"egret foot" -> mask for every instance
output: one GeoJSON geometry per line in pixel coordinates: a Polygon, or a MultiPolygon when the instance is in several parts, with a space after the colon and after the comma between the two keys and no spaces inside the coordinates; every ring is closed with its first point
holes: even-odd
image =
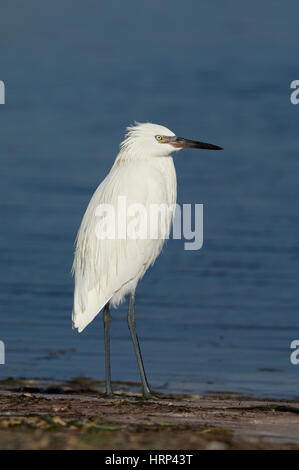
{"type": "Polygon", "coordinates": [[[152,400],[156,400],[159,398],[149,389],[145,389],[147,390],[143,390],[142,398],[145,399],[152,400]]]}
{"type": "Polygon", "coordinates": [[[156,400],[159,398],[157,397],[152,393],[146,393],[148,394],[143,394],[143,399],[150,400],[156,400]]]}

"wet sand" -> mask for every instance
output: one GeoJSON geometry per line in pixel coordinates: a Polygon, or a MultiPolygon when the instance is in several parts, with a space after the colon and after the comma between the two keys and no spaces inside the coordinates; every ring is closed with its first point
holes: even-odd
{"type": "Polygon", "coordinates": [[[155,399],[145,400],[135,390],[139,385],[135,383],[113,383],[117,394],[111,400],[104,396],[103,383],[84,378],[76,378],[67,382],[57,382],[38,379],[8,379],[0,381],[0,449],[200,449],[299,449],[299,401],[289,401],[265,400],[224,393],[218,393],[212,396],[155,394],[155,399]]]}

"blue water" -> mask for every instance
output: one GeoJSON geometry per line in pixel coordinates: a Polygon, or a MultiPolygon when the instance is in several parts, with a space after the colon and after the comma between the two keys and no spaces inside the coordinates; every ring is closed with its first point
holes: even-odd
{"type": "MultiPolygon", "coordinates": [[[[203,393],[224,390],[260,396],[291,398],[298,396],[299,367],[290,364],[290,341],[299,338],[299,142],[298,133],[299,107],[290,104],[290,82],[299,78],[298,55],[298,2],[218,0],[160,2],[71,0],[45,2],[16,0],[1,7],[0,78],[6,84],[6,104],[0,106],[1,208],[0,338],[6,344],[6,364],[0,366],[0,376],[66,378],[81,375],[104,379],[103,323],[99,317],[80,335],[71,330],[72,284],[70,273],[75,235],[90,197],[111,166],[126,126],[135,120],[161,123],[183,136],[199,139],[223,146],[224,152],[184,151],[175,156],[178,179],[178,202],[204,204],[204,245],[200,251],[184,251],[182,240],[170,240],[161,256],[139,285],[136,309],[137,325],[149,380],[155,390],[203,393]]],[[[124,305],[112,313],[112,374],[114,380],[139,380],[138,371],[125,320],[126,309],[124,305]]]]}

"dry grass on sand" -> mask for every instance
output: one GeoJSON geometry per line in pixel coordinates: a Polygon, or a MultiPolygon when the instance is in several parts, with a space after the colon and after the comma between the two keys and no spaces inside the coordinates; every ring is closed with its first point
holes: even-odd
{"type": "Polygon", "coordinates": [[[270,400],[259,400],[232,394],[219,393],[213,396],[162,395],[158,394],[154,400],[144,400],[139,394],[130,391],[137,384],[125,383],[114,383],[117,393],[114,399],[105,398],[103,392],[103,383],[83,378],[78,378],[62,383],[41,380],[9,379],[0,381],[0,449],[154,449],[158,450],[171,449],[299,449],[299,403],[270,400]]]}

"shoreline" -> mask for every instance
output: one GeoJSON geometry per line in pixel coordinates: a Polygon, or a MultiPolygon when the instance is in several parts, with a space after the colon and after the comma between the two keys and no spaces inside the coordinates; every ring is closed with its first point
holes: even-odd
{"type": "Polygon", "coordinates": [[[104,383],[86,378],[77,378],[66,381],[49,381],[42,379],[22,379],[8,378],[0,381],[0,449],[146,449],[208,449],[299,449],[299,400],[261,399],[220,392],[209,396],[155,393],[155,399],[144,400],[140,394],[130,389],[138,387],[138,383],[128,382],[114,382],[116,393],[114,398],[106,398],[103,391],[104,383]]]}

